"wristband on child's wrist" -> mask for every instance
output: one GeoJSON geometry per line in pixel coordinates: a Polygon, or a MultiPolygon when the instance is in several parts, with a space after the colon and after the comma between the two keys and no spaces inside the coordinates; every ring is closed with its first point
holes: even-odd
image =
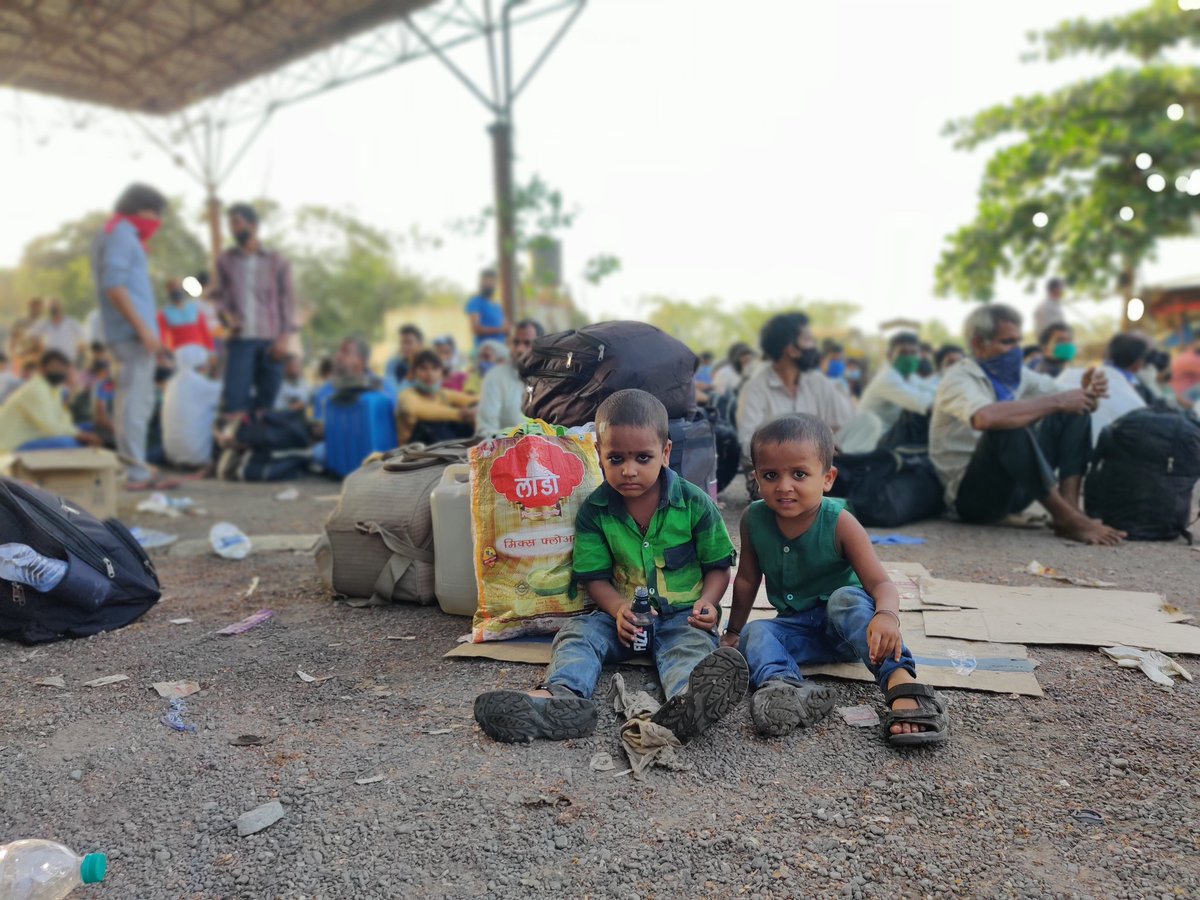
{"type": "Polygon", "coordinates": [[[723,634],[733,634],[739,636],[741,635],[741,630],[737,628],[733,628],[732,626],[727,626],[723,634]]]}
{"type": "Polygon", "coordinates": [[[886,609],[876,609],[874,615],[876,616],[882,614],[890,615],[895,619],[898,625],[901,623],[898,613],[894,611],[886,609]]]}

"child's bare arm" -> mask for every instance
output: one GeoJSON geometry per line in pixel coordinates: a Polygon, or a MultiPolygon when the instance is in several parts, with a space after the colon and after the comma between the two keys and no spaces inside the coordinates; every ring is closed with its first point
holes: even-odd
{"type": "Polygon", "coordinates": [[[900,631],[899,602],[898,590],[888,577],[862,525],[849,513],[843,510],[838,519],[836,538],[840,551],[854,569],[865,589],[875,602],[876,614],[868,628],[868,647],[871,660],[876,664],[889,656],[899,661],[903,647],[900,631]]]}
{"type": "Polygon", "coordinates": [[[738,637],[749,616],[762,579],[762,571],[750,538],[747,517],[743,515],[740,525],[741,550],[737,572],[735,577],[731,612],[727,627],[728,633],[722,643],[728,646],[736,646],[738,637]]]}

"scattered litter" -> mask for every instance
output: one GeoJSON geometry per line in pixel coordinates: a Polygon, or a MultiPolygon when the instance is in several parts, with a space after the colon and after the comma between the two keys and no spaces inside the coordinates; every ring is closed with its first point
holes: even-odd
{"type": "Polygon", "coordinates": [[[118,674],[96,678],[83,684],[87,687],[100,687],[129,680],[129,676],[124,674],[118,674]]]}
{"type": "Polygon", "coordinates": [[[178,732],[196,733],[197,725],[184,723],[181,716],[186,712],[186,703],[181,699],[177,697],[170,700],[170,710],[161,717],[160,722],[178,732]]]}
{"type": "Polygon", "coordinates": [[[969,676],[972,672],[976,670],[978,664],[975,656],[970,654],[965,651],[948,647],[945,652],[950,659],[955,672],[960,675],[965,676],[969,676]]]}
{"type": "Polygon", "coordinates": [[[263,830],[274,824],[284,817],[285,811],[279,800],[274,800],[242,814],[237,821],[238,836],[245,837],[263,830]]]}
{"type": "Polygon", "coordinates": [[[917,545],[926,544],[927,540],[923,538],[896,533],[892,534],[878,535],[870,535],[870,540],[872,544],[883,546],[894,546],[917,545]]]}
{"type": "Polygon", "coordinates": [[[682,744],[676,735],[668,729],[650,720],[661,704],[644,691],[627,691],[622,674],[615,674],[612,678],[613,705],[618,714],[626,716],[626,720],[620,730],[621,740],[635,778],[642,781],[646,769],[656,765],[675,771],[688,771],[692,768],[680,755],[682,744]]]}
{"type": "Polygon", "coordinates": [[[276,494],[274,498],[278,501],[284,501],[284,502],[297,500],[300,496],[298,489],[294,487],[290,487],[276,494]]]}
{"type": "Polygon", "coordinates": [[[1034,560],[1024,569],[1025,573],[1058,581],[1082,587],[1101,588],[1118,587],[1117,583],[1103,581],[1095,579],[1081,578],[1066,575],[1051,567],[1046,566],[1034,560]]]}
{"type": "Polygon", "coordinates": [[[82,780],[83,775],[83,771],[78,769],[73,771],[68,775],[72,780],[77,782],[82,780]]]}
{"type": "Polygon", "coordinates": [[[860,705],[852,707],[838,707],[837,711],[842,717],[845,723],[853,727],[872,727],[880,725],[880,721],[877,711],[869,706],[860,705]]]}
{"type": "Polygon", "coordinates": [[[1073,812],[1072,817],[1082,824],[1092,826],[1104,824],[1105,820],[1103,814],[1091,809],[1081,809],[1073,812]]]}
{"type": "Polygon", "coordinates": [[[230,740],[229,744],[233,746],[258,746],[266,743],[270,740],[263,736],[248,734],[244,734],[230,740]]]}
{"type": "Polygon", "coordinates": [[[610,754],[606,752],[599,752],[594,754],[590,761],[590,768],[595,771],[611,771],[616,767],[610,754]]]}
{"type": "Polygon", "coordinates": [[[426,734],[433,736],[449,734],[453,732],[453,729],[449,728],[443,728],[441,729],[436,729],[426,732],[426,734]]]}
{"type": "Polygon", "coordinates": [[[371,776],[356,778],[354,783],[357,785],[366,785],[381,782],[386,779],[383,774],[377,774],[371,776]]]}
{"type": "Polygon", "coordinates": [[[172,682],[160,682],[154,683],[150,686],[162,697],[168,699],[178,699],[189,696],[201,690],[199,683],[192,681],[174,681],[172,682]]]}
{"type": "Polygon", "coordinates": [[[411,635],[397,636],[389,635],[385,637],[385,640],[394,641],[398,640],[407,641],[413,641],[417,640],[416,635],[411,635]]]}
{"type": "Polygon", "coordinates": [[[313,676],[303,671],[298,669],[295,674],[303,681],[307,683],[321,683],[335,677],[334,675],[320,676],[313,676]]]}
{"type": "Polygon", "coordinates": [[[138,526],[130,527],[130,533],[144,549],[155,549],[171,545],[178,540],[179,536],[158,530],[150,529],[144,529],[138,526]]]}
{"type": "Polygon", "coordinates": [[[273,616],[273,610],[268,609],[264,609],[256,612],[236,623],[233,623],[218,631],[217,634],[228,635],[234,635],[241,634],[255,627],[273,616]]]}
{"type": "Polygon", "coordinates": [[[252,596],[257,589],[260,583],[260,576],[254,576],[249,586],[243,595],[247,599],[252,596]]]}
{"type": "Polygon", "coordinates": [[[1174,688],[1173,675],[1177,675],[1189,682],[1193,681],[1192,675],[1174,660],[1157,651],[1120,646],[1101,647],[1101,652],[1117,662],[1118,667],[1140,669],[1153,682],[1169,690],[1174,688]]]}
{"type": "Polygon", "coordinates": [[[213,550],[217,555],[227,559],[242,560],[250,553],[252,546],[250,539],[236,526],[228,522],[218,522],[210,528],[209,541],[213,550]]]}
{"type": "Polygon", "coordinates": [[[137,504],[137,511],[166,516],[170,518],[178,518],[182,516],[184,507],[174,505],[171,498],[162,493],[154,493],[137,504]]]}
{"type": "Polygon", "coordinates": [[[67,685],[63,676],[60,675],[54,676],[37,679],[34,683],[40,686],[47,686],[61,688],[66,688],[67,685]]]}
{"type": "Polygon", "coordinates": [[[189,624],[193,623],[194,619],[185,617],[183,618],[176,618],[168,620],[170,624],[179,625],[189,624]]]}

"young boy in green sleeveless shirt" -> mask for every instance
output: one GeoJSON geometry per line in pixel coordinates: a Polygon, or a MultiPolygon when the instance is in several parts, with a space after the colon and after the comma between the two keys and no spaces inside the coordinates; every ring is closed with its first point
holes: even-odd
{"type": "Polygon", "coordinates": [[[751,455],[762,499],[751,504],[741,521],[741,560],[734,583],[733,606],[722,645],[741,648],[750,668],[752,718],[759,733],[778,737],[800,725],[809,726],[827,715],[835,702],[830,687],[803,680],[799,666],[859,660],[875,675],[890,708],[883,732],[893,746],[942,742],[949,731],[944,701],[935,691],[917,681],[915,662],[901,639],[898,592],[881,565],[862,525],[845,508],[845,501],[824,497],[836,478],[833,435],[827,424],[811,415],[788,415],[763,425],[752,438],[751,455]],[[746,623],[763,577],[778,617],[746,623]]]}

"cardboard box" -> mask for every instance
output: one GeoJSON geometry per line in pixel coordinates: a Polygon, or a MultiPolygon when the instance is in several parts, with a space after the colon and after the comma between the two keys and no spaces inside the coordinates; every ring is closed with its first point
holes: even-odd
{"type": "Polygon", "coordinates": [[[30,482],[45,490],[80,506],[99,520],[117,516],[117,474],[120,464],[115,454],[107,450],[92,448],[73,449],[32,451],[19,451],[6,456],[0,466],[11,477],[30,482]]]}

